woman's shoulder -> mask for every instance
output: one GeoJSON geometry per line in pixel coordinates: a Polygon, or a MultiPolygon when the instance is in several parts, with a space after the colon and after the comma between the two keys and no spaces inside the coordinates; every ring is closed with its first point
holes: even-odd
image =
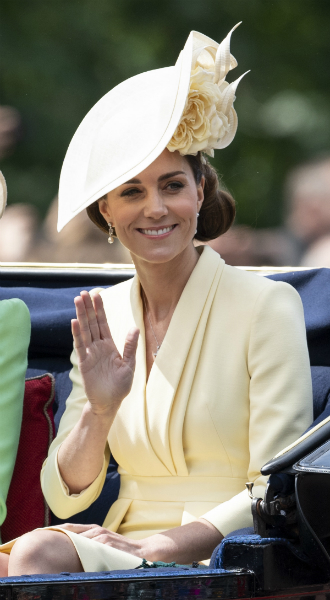
{"type": "Polygon", "coordinates": [[[27,306],[21,299],[15,298],[10,299],[0,300],[0,312],[1,320],[6,319],[14,319],[17,323],[17,321],[30,323],[30,314],[27,306]]]}
{"type": "Polygon", "coordinates": [[[274,291],[280,287],[283,289],[292,290],[297,293],[291,285],[285,282],[271,279],[263,274],[258,274],[255,272],[239,267],[235,267],[225,264],[224,271],[225,278],[233,285],[236,285],[242,288],[249,288],[257,293],[265,289],[268,289],[274,291]]]}
{"type": "Polygon", "coordinates": [[[133,279],[128,280],[120,283],[107,288],[95,288],[90,292],[91,294],[96,293],[100,294],[105,305],[110,304],[112,305],[119,302],[120,304],[129,298],[133,279]]]}
{"type": "Polygon", "coordinates": [[[238,298],[245,303],[251,302],[254,306],[256,302],[261,303],[265,302],[272,305],[287,303],[290,304],[301,304],[300,296],[293,286],[283,281],[275,281],[265,276],[238,268],[225,265],[223,276],[224,285],[231,290],[231,295],[238,298]]]}
{"type": "Polygon", "coordinates": [[[15,298],[0,301],[0,337],[3,342],[5,339],[7,344],[9,339],[13,343],[17,343],[25,345],[30,340],[31,326],[30,314],[27,306],[22,300],[15,298]]]}

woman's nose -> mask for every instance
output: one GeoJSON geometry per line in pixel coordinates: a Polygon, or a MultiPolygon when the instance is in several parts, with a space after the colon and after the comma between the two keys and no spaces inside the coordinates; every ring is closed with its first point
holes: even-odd
{"type": "Polygon", "coordinates": [[[158,219],[167,214],[168,210],[165,204],[161,195],[158,191],[151,191],[146,198],[144,210],[144,216],[151,218],[158,219]]]}

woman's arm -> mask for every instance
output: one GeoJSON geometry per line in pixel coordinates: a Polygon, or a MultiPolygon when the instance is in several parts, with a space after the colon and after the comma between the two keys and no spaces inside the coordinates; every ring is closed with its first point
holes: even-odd
{"type": "Polygon", "coordinates": [[[151,536],[140,541],[140,545],[139,556],[150,561],[174,562],[181,564],[188,564],[197,561],[208,560],[211,556],[213,551],[222,540],[223,536],[216,527],[209,522],[203,519],[199,519],[194,522],[151,536]]]}
{"type": "Polygon", "coordinates": [[[85,509],[96,499],[102,490],[110,454],[106,440],[112,423],[123,398],[130,392],[135,366],[135,355],[139,332],[135,329],[130,331],[127,337],[122,358],[118,352],[111,336],[104,311],[101,297],[96,293],[91,296],[86,292],[82,292],[80,297],[75,299],[77,317],[72,323],[75,349],[71,357],[73,367],[70,376],[74,386],[66,404],[66,409],[60,423],[59,431],[49,450],[48,457],[44,463],[41,473],[41,486],[47,502],[53,512],[60,518],[64,519],[85,509]]]}
{"type": "Polygon", "coordinates": [[[82,378],[87,400],[79,420],[70,433],[61,445],[58,454],[58,467],[63,480],[68,487],[71,494],[78,494],[88,487],[100,474],[104,460],[104,454],[108,433],[121,402],[129,392],[132,384],[135,365],[135,356],[139,332],[136,328],[127,334],[123,357],[119,354],[112,338],[107,321],[101,297],[97,294],[90,296],[88,292],[81,292],[80,297],[75,298],[77,319],[72,320],[72,331],[74,339],[74,344],[78,359],[78,366],[82,378]]]}
{"type": "MultiPolygon", "coordinates": [[[[296,290],[285,282],[269,282],[260,294],[255,306],[251,323],[247,362],[250,378],[249,403],[250,407],[249,422],[249,463],[246,481],[254,482],[254,495],[263,498],[268,478],[261,476],[260,468],[281,450],[300,437],[313,421],[313,405],[310,367],[302,302],[296,290]]],[[[251,502],[245,490],[202,516],[226,535],[236,529],[252,525],[251,502]]]]}
{"type": "Polygon", "coordinates": [[[14,467],[20,434],[27,358],[27,352],[29,344],[31,328],[29,310],[20,299],[2,300],[0,306],[0,526],[6,517],[6,499],[14,467]]]}
{"type": "Polygon", "coordinates": [[[113,414],[106,409],[99,412],[95,411],[88,401],[83,409],[81,417],[71,432],[61,445],[58,452],[58,465],[61,476],[68,488],[70,494],[78,494],[90,486],[100,473],[102,469],[104,460],[104,455],[108,433],[113,421],[113,414]]]}

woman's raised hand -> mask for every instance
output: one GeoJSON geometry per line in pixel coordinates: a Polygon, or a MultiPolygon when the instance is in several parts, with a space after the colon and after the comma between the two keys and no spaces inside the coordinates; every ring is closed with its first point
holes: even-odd
{"type": "Polygon", "coordinates": [[[99,294],[95,294],[91,297],[87,291],[83,291],[74,300],[77,314],[77,318],[72,320],[72,332],[74,340],[74,344],[78,359],[78,365],[83,381],[87,397],[94,411],[100,412],[109,411],[115,415],[122,401],[130,391],[132,384],[135,366],[135,358],[138,341],[139,331],[136,327],[129,331],[126,338],[123,356],[120,355],[112,338],[105,314],[102,299],[99,294]]]}

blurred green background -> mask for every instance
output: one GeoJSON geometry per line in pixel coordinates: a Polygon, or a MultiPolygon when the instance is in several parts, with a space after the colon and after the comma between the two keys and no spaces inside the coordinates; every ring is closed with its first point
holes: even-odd
{"type": "Polygon", "coordinates": [[[9,203],[26,202],[34,204],[43,216],[57,191],[60,169],[70,139],[85,114],[100,97],[122,80],[143,71],[174,64],[191,29],[196,29],[220,42],[235,22],[244,21],[232,37],[232,51],[240,66],[228,76],[229,82],[246,70],[252,69],[240,84],[235,105],[239,119],[238,134],[230,147],[218,152],[214,162],[238,204],[238,222],[257,227],[277,226],[281,222],[283,198],[282,188],[285,175],[292,167],[305,160],[328,152],[330,148],[330,55],[329,34],[330,0],[54,0],[48,3],[41,0],[2,0],[0,27],[0,104],[15,107],[21,115],[20,139],[1,163],[9,188],[9,203]]]}

